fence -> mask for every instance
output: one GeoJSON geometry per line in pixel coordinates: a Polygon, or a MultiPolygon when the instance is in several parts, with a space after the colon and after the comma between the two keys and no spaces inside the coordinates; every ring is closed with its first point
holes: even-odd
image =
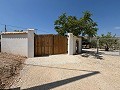
{"type": "Polygon", "coordinates": [[[47,55],[62,54],[67,53],[67,37],[66,36],[62,36],[58,35],[49,34],[47,35],[35,35],[34,41],[35,39],[34,44],[34,52],[35,56],[43,56],[47,55]]]}

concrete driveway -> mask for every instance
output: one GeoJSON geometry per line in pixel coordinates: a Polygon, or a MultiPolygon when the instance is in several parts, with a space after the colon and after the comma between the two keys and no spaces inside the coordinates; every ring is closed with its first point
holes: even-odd
{"type": "Polygon", "coordinates": [[[92,56],[87,57],[83,57],[80,55],[69,56],[67,55],[51,55],[53,56],[43,57],[39,57],[27,59],[25,62],[25,65],[19,77],[18,81],[15,82],[11,88],[18,88],[28,90],[26,89],[35,90],[119,90],[120,88],[120,57],[114,56],[103,56],[103,60],[101,60],[97,59],[92,56]]]}

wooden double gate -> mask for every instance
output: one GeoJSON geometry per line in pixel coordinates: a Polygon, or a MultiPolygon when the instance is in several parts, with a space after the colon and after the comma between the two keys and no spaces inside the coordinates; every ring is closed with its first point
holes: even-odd
{"type": "Polygon", "coordinates": [[[58,35],[49,34],[47,35],[35,35],[35,37],[34,42],[35,40],[34,45],[34,51],[35,49],[34,54],[36,56],[43,56],[50,55],[59,54],[63,54],[67,53],[67,42],[68,44],[67,37],[66,36],[62,36],[58,35]]]}

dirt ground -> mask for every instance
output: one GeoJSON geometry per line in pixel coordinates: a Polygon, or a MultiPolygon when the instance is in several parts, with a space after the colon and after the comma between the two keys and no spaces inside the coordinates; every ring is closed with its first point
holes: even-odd
{"type": "Polygon", "coordinates": [[[14,55],[5,53],[0,53],[0,89],[9,88],[10,88],[10,87],[13,83],[16,78],[17,78],[19,74],[21,69],[22,69],[22,62],[23,64],[26,58],[21,56],[14,55]]]}
{"type": "Polygon", "coordinates": [[[25,90],[29,89],[30,90],[120,90],[120,56],[103,55],[98,59],[93,55],[89,55],[87,56],[83,54],[81,55],[73,55],[75,56],[69,55],[54,55],[46,57],[42,57],[30,58],[25,61],[25,66],[21,72],[19,77],[18,81],[13,84],[11,88],[25,89],[25,90]]]}

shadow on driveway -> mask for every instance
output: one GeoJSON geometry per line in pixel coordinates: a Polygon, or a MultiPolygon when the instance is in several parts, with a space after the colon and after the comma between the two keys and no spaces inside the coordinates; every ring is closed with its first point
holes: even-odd
{"type": "MultiPolygon", "coordinates": [[[[78,80],[86,78],[100,73],[99,71],[93,71],[93,72],[85,74],[78,76],[73,77],[66,79],[62,80],[49,83],[48,83],[41,85],[29,88],[25,89],[22,90],[49,90],[63,85],[73,82],[78,81],[78,80]]],[[[19,88],[13,89],[10,90],[21,90],[20,87],[19,88]]]]}

